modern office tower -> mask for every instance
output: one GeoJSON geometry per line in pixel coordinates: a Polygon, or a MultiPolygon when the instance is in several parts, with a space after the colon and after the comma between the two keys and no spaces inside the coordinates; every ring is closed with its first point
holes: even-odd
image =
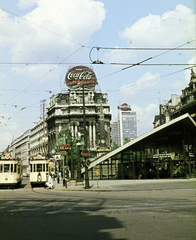
{"type": "Polygon", "coordinates": [[[119,144],[121,147],[124,143],[125,138],[132,140],[136,138],[137,136],[137,123],[136,112],[134,112],[132,111],[130,106],[125,103],[119,106],[118,107],[118,112],[119,130],[119,144]]]}

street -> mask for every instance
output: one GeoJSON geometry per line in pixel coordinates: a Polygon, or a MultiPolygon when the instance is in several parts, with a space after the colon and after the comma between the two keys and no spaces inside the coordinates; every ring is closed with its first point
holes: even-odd
{"type": "Polygon", "coordinates": [[[23,184],[18,189],[0,189],[0,240],[18,239],[30,239],[94,239],[132,239],[130,240],[141,239],[150,240],[154,239],[165,240],[169,239],[188,240],[192,240],[196,239],[196,201],[195,180],[166,184],[161,181],[144,189],[144,185],[139,189],[123,191],[123,181],[119,182],[119,187],[114,191],[75,191],[49,190],[42,188],[30,188],[29,179],[24,179],[23,184]]]}

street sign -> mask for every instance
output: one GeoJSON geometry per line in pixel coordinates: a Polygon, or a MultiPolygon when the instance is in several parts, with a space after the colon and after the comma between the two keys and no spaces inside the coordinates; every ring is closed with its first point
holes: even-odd
{"type": "Polygon", "coordinates": [[[99,171],[100,170],[96,169],[95,173],[98,178],[99,175],[99,171]]]}
{"type": "Polygon", "coordinates": [[[66,151],[61,151],[60,154],[61,155],[63,156],[66,155],[66,151]]]}
{"type": "Polygon", "coordinates": [[[85,150],[81,151],[81,156],[86,157],[90,157],[91,155],[90,151],[86,151],[85,150]]]}
{"type": "Polygon", "coordinates": [[[90,159],[87,159],[86,162],[86,166],[89,167],[91,162],[90,159]]]}
{"type": "Polygon", "coordinates": [[[71,145],[69,144],[59,144],[59,151],[61,151],[70,150],[71,149],[71,145]]]}
{"type": "Polygon", "coordinates": [[[55,155],[60,155],[60,151],[59,150],[55,152],[55,155]]]}
{"type": "Polygon", "coordinates": [[[58,143],[59,145],[62,144],[66,144],[66,140],[65,137],[60,138],[58,139],[58,143]]]}

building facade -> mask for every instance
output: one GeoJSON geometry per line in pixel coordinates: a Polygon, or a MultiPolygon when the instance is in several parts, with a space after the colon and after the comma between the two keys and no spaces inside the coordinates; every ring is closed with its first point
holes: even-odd
{"type": "Polygon", "coordinates": [[[124,144],[124,140],[127,139],[132,140],[136,138],[137,136],[137,121],[136,112],[134,112],[132,111],[130,106],[125,103],[119,106],[118,107],[118,119],[112,120],[111,125],[111,130],[112,144],[116,143],[117,145],[121,146],[124,144]]]}
{"type": "Polygon", "coordinates": [[[112,146],[115,144],[119,145],[119,123],[118,119],[115,119],[111,121],[111,134],[112,146]]]}
{"type": "Polygon", "coordinates": [[[29,172],[29,162],[30,144],[30,135],[31,131],[30,129],[25,132],[19,137],[14,140],[9,146],[9,150],[7,153],[15,158],[20,158],[23,165],[23,172],[24,174],[28,174],[29,172]]]}
{"type": "Polygon", "coordinates": [[[50,153],[58,141],[60,131],[63,129],[68,128],[72,137],[77,139],[78,132],[82,133],[83,140],[84,142],[84,129],[86,133],[86,141],[87,149],[94,153],[98,155],[105,151],[110,151],[110,123],[111,117],[107,94],[95,91],[95,86],[97,83],[96,77],[93,71],[89,68],[83,66],[79,66],[70,69],[66,76],[66,83],[69,88],[68,91],[61,93],[52,96],[50,100],[50,106],[48,107],[47,116],[46,120],[48,128],[48,152],[50,153]]]}
{"type": "Polygon", "coordinates": [[[196,75],[192,68],[191,70],[191,74],[190,81],[188,85],[185,89],[182,90],[182,95],[178,95],[174,94],[171,95],[171,99],[169,101],[165,101],[165,104],[159,106],[159,115],[156,115],[153,123],[155,128],[161,125],[186,113],[189,113],[194,120],[196,120],[196,75]]]}
{"type": "Polygon", "coordinates": [[[30,140],[30,156],[28,157],[33,157],[38,155],[47,156],[48,156],[48,139],[47,135],[48,135],[47,123],[45,122],[45,118],[44,118],[36,124],[36,126],[31,129],[30,140]]]}
{"type": "Polygon", "coordinates": [[[118,112],[119,130],[119,144],[121,147],[124,143],[125,138],[132,140],[136,138],[137,136],[137,121],[136,112],[134,112],[132,111],[130,106],[125,103],[119,106],[118,107],[118,112]]]}

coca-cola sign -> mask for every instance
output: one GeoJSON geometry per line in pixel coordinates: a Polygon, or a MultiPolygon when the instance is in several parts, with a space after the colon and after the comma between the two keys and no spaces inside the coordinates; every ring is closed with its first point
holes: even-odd
{"type": "Polygon", "coordinates": [[[98,85],[97,80],[95,74],[91,69],[85,66],[78,66],[70,69],[67,73],[65,78],[66,84],[67,86],[71,86],[83,84],[93,86],[95,86],[97,83],[98,85]]]}

